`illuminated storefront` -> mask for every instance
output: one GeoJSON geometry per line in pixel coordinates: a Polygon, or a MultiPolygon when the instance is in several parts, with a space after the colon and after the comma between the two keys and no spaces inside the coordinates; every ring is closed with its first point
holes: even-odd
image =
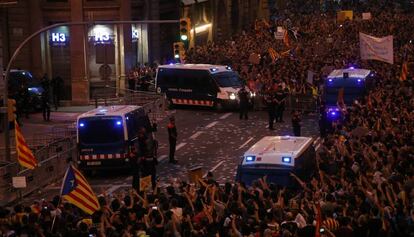
{"type": "MultiPolygon", "coordinates": [[[[145,24],[131,24],[131,37],[125,37],[120,33],[122,26],[109,24],[110,25],[95,25],[88,27],[85,36],[85,50],[84,55],[86,63],[85,67],[91,93],[91,98],[101,90],[108,86],[116,88],[118,90],[123,88],[123,82],[125,79],[128,69],[125,68],[125,60],[131,62],[131,67],[147,63],[149,59],[148,54],[148,26],[145,24]],[[123,40],[128,38],[130,41],[129,49],[123,40]],[[131,51],[127,53],[123,52],[122,49],[131,51]],[[121,58],[126,55],[132,58],[121,58]]],[[[45,43],[42,47],[46,48],[43,60],[46,67],[45,71],[52,77],[61,76],[64,80],[64,87],[62,99],[70,99],[71,95],[70,68],[70,39],[70,29],[66,26],[62,26],[53,29],[47,32],[45,43]]]]}

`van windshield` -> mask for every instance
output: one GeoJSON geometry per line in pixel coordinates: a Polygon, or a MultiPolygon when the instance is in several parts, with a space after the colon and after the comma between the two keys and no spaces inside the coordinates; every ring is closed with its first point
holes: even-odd
{"type": "Polygon", "coordinates": [[[78,125],[79,143],[84,144],[106,144],[122,142],[124,141],[124,132],[122,118],[121,116],[108,116],[106,117],[96,117],[84,118],[79,120],[78,125]]]}
{"type": "Polygon", "coordinates": [[[222,73],[218,73],[213,75],[214,80],[217,82],[220,87],[241,87],[242,85],[242,84],[237,74],[233,72],[224,72],[222,73]]]}

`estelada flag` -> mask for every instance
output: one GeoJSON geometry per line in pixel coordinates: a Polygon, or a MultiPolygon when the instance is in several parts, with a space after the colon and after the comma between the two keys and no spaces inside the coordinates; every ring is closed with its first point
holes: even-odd
{"type": "Polygon", "coordinates": [[[81,173],[81,172],[71,165],[68,168],[64,177],[61,191],[61,195],[63,199],[76,206],[88,214],[91,215],[96,211],[100,209],[100,205],[96,196],[85,178],[81,173]]]}
{"type": "Polygon", "coordinates": [[[16,145],[17,159],[20,165],[28,169],[34,169],[37,165],[38,163],[30,148],[28,146],[17,122],[15,121],[14,120],[15,130],[15,137],[16,145]]]}

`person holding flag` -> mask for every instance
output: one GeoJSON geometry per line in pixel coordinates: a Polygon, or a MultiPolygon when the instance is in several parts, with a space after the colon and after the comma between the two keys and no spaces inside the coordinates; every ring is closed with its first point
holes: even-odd
{"type": "Polygon", "coordinates": [[[100,205],[98,201],[97,197],[88,183],[85,177],[81,173],[80,171],[76,169],[73,165],[69,165],[64,177],[61,190],[61,199],[65,200],[74,205],[86,213],[91,215],[100,209],[100,205]]]}

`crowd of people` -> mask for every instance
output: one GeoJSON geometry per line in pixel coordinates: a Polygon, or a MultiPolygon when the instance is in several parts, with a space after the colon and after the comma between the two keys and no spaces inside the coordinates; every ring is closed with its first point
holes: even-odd
{"type": "Polygon", "coordinates": [[[129,90],[137,90],[148,91],[151,84],[154,80],[156,72],[156,67],[155,67],[148,65],[145,65],[141,66],[137,66],[133,68],[127,73],[128,87],[129,90]]]}
{"type": "Polygon", "coordinates": [[[411,76],[406,82],[399,81],[400,67],[404,50],[411,47],[408,42],[414,33],[413,15],[370,9],[374,18],[369,21],[349,21],[340,26],[336,24],[332,15],[311,14],[298,16],[291,12],[285,12],[285,19],[270,24],[275,27],[289,19],[293,27],[298,27],[300,35],[295,45],[299,48],[287,56],[272,62],[268,53],[269,46],[281,51],[286,44],[276,41],[268,27],[253,28],[223,43],[197,47],[188,55],[191,62],[223,64],[231,64],[247,82],[254,81],[257,89],[264,90],[276,83],[294,92],[301,93],[306,90],[307,84],[305,73],[309,70],[315,71],[314,86],[323,80],[325,66],[341,68],[351,64],[375,70],[379,79],[377,86],[347,111],[346,120],[333,126],[331,133],[327,134],[316,154],[317,167],[313,175],[305,180],[291,174],[298,187],[284,187],[267,182],[265,176],[248,187],[242,183],[218,184],[210,172],[207,178],[193,184],[175,180],[163,190],[157,186],[153,192],[138,192],[132,189],[113,196],[104,193],[98,197],[102,209],[89,216],[68,203],[59,202],[59,196],[50,201],[43,200],[27,205],[17,204],[13,210],[0,208],[0,236],[123,236],[152,236],[156,237],[179,236],[261,236],[265,237],[282,236],[327,236],[388,237],[395,236],[407,237],[414,236],[414,87],[411,76]],[[359,59],[358,35],[360,31],[377,36],[394,35],[396,64],[390,65],[380,62],[366,62],[359,59]],[[249,64],[249,57],[254,52],[262,56],[259,64],[249,64]],[[332,43],[327,43],[326,38],[332,38],[332,43]],[[316,45],[327,46],[325,50],[316,45]]]}

